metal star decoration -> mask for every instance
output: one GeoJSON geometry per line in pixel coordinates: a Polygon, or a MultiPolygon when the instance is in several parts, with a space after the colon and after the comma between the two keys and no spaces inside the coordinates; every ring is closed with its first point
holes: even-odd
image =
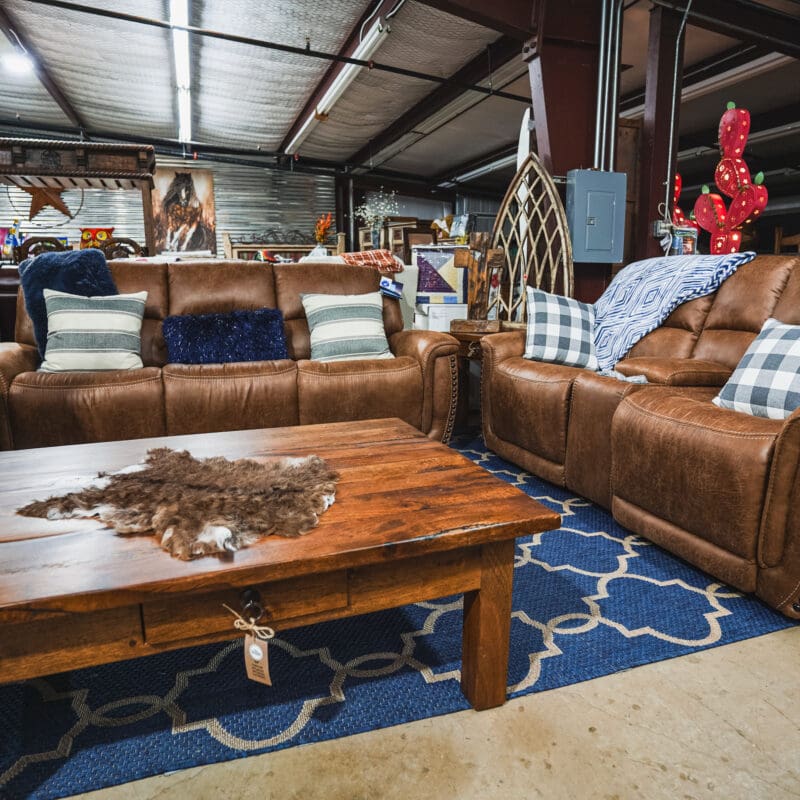
{"type": "Polygon", "coordinates": [[[29,220],[33,220],[34,217],[47,206],[52,207],[68,217],[72,219],[72,215],[61,196],[65,189],[58,189],[46,187],[20,187],[24,191],[32,196],[29,214],[29,220]]]}

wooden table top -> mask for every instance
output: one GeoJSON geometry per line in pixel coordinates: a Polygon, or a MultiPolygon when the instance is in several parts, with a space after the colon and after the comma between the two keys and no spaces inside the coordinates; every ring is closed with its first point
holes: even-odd
{"type": "Polygon", "coordinates": [[[0,454],[0,610],[38,609],[42,612],[84,611],[128,605],[176,593],[204,591],[369,564],[491,542],[559,527],[559,515],[477,466],[447,446],[432,441],[407,424],[395,419],[168,437],[6,452],[0,454]],[[274,535],[229,556],[206,556],[187,563],[170,557],[151,535],[120,536],[97,521],[77,519],[53,521],[17,516],[15,510],[33,500],[80,489],[100,471],[113,471],[142,460],[148,449],[161,446],[189,450],[195,457],[264,458],[318,454],[341,474],[335,504],[322,515],[319,527],[297,540],[274,535]]]}

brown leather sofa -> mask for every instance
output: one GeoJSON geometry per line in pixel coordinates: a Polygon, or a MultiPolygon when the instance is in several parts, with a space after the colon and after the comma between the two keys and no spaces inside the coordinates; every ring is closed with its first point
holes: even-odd
{"type": "Polygon", "coordinates": [[[79,373],[36,373],[39,362],[32,327],[20,293],[17,306],[16,343],[0,343],[0,450],[135,438],[388,417],[400,417],[432,438],[447,440],[452,432],[456,401],[456,340],[444,333],[404,330],[398,301],[384,297],[384,324],[394,359],[335,362],[311,362],[309,330],[300,297],[301,293],[355,294],[377,291],[380,277],[373,269],[326,263],[272,265],[233,261],[182,262],[157,264],[126,260],[109,263],[120,293],[147,290],[148,296],[142,330],[143,370],[79,373]],[[212,313],[276,306],[283,312],[290,360],[202,365],[169,364],[161,324],[167,315],[212,313]]]}
{"type": "Polygon", "coordinates": [[[714,294],[679,306],[661,327],[644,337],[616,367],[626,375],[645,374],[649,384],[631,384],[579,369],[524,360],[524,331],[503,333],[483,338],[482,414],[485,443],[499,455],[552,482],[564,486],[610,509],[620,524],[648,538],[739,589],[754,593],[786,615],[800,619],[800,515],[790,510],[800,494],[800,411],[785,421],[769,420],[715,407],[711,402],[769,316],[790,324],[800,324],[800,256],[760,256],[740,269],[714,294]]]}

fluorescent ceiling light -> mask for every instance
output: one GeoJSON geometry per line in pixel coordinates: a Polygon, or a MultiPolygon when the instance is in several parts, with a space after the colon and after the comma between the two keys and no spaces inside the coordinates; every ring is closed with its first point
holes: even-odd
{"type": "MultiPolygon", "coordinates": [[[[192,136],[191,109],[191,69],[189,35],[188,31],[172,28],[172,40],[178,98],[179,125],[178,138],[180,142],[185,143],[191,142],[192,136]]],[[[188,26],[188,0],[170,0],[170,25],[188,26]]]]}
{"type": "Polygon", "coordinates": [[[14,74],[25,74],[33,71],[34,67],[34,63],[32,59],[27,53],[14,50],[2,56],[2,63],[5,70],[14,74]]]}
{"type": "MultiPolygon", "coordinates": [[[[344,63],[327,90],[317,104],[314,110],[304,122],[287,147],[285,152],[290,155],[295,153],[319,120],[324,118],[332,109],[356,77],[363,67],[359,64],[344,63]]],[[[363,38],[350,57],[359,60],[370,60],[390,32],[390,28],[379,18],[374,25],[363,38]]]]}
{"type": "MultiPolygon", "coordinates": [[[[699,81],[684,88],[681,93],[680,100],[684,103],[704,96],[714,91],[725,88],[746,79],[755,77],[794,62],[795,58],[777,53],[771,53],[740,65],[718,75],[699,81]]],[[[620,117],[632,119],[644,116],[644,103],[620,112],[620,117]]]]}
{"type": "Polygon", "coordinates": [[[516,166],[517,154],[513,154],[493,161],[457,176],[446,183],[450,186],[464,182],[470,181],[509,166],[516,166]]]}

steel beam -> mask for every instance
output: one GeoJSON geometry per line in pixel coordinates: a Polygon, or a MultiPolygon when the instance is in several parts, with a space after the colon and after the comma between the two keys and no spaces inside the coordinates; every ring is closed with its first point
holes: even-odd
{"type": "Polygon", "coordinates": [[[55,79],[51,76],[38,52],[32,45],[19,26],[11,17],[8,11],[0,5],[0,28],[12,44],[16,47],[21,45],[31,57],[34,63],[34,69],[38,79],[56,103],[81,134],[86,134],[86,124],[62,91],[55,79]]]}
{"type": "Polygon", "coordinates": [[[423,4],[500,32],[521,42],[534,35],[533,6],[534,0],[494,0],[490,3],[485,0],[418,0],[423,4]]]}
{"type": "MultiPolygon", "coordinates": [[[[768,6],[742,0],[692,0],[689,12],[689,23],[739,40],[759,43],[768,46],[770,50],[800,58],[800,16],[782,12],[768,6]]],[[[651,0],[657,6],[683,14],[687,6],[687,0],[651,0]]]]}
{"type": "Polygon", "coordinates": [[[492,71],[501,67],[516,57],[521,57],[521,46],[518,40],[505,36],[492,43],[488,48],[451,76],[451,83],[443,85],[430,93],[414,106],[403,113],[401,117],[385,128],[348,160],[355,166],[369,165],[372,155],[378,153],[401,138],[434,113],[464,93],[463,84],[474,84],[488,77],[492,71]]]}
{"type": "Polygon", "coordinates": [[[649,32],[644,122],[642,131],[640,180],[638,194],[636,231],[634,241],[635,258],[639,259],[661,255],[658,241],[651,235],[650,224],[662,216],[658,208],[665,200],[667,185],[671,188],[678,142],[677,134],[672,136],[672,153],[670,149],[671,133],[678,131],[679,117],[679,103],[675,102],[673,114],[673,79],[677,54],[677,82],[674,88],[676,97],[680,97],[685,31],[681,25],[681,13],[656,5],[651,12],[649,32]]]}
{"type": "Polygon", "coordinates": [[[522,53],[528,62],[539,155],[549,173],[561,175],[572,168],[593,167],[593,149],[599,53],[600,3],[594,0],[536,0],[537,36],[525,45],[522,53]]]}

